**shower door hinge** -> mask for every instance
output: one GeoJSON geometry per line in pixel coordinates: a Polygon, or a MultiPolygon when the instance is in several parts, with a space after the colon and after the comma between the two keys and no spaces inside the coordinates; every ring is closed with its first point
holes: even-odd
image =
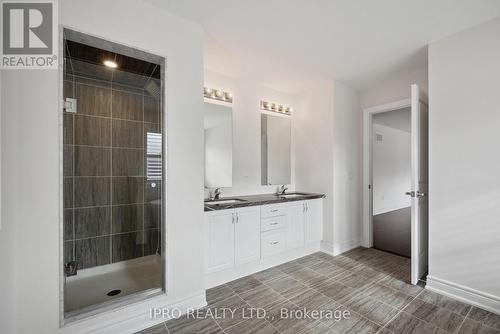
{"type": "Polygon", "coordinates": [[[72,113],[76,113],[77,111],[77,99],[71,98],[66,98],[64,101],[64,111],[67,112],[72,113]]]}

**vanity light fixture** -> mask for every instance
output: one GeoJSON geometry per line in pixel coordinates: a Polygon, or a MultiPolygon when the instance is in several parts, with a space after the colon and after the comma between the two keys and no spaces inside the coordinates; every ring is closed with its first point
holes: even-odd
{"type": "Polygon", "coordinates": [[[266,111],[275,112],[287,115],[291,115],[293,108],[285,105],[279,104],[272,102],[264,101],[262,100],[260,104],[260,108],[262,111],[266,111]]]}
{"type": "Polygon", "coordinates": [[[103,63],[106,67],[115,68],[119,67],[118,66],[117,63],[111,60],[104,60],[103,63]]]}
{"type": "Polygon", "coordinates": [[[204,97],[207,98],[216,100],[224,102],[231,103],[233,102],[233,97],[231,93],[221,90],[204,87],[204,97]]]}

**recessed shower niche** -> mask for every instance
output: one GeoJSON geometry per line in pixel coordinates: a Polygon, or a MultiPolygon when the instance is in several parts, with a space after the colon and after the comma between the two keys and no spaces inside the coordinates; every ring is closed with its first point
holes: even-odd
{"type": "Polygon", "coordinates": [[[155,295],[164,291],[164,235],[163,192],[165,185],[163,172],[164,161],[163,110],[164,72],[165,58],[64,28],[63,112],[63,262],[61,266],[64,279],[64,318],[78,317],[106,308],[155,295]]]}

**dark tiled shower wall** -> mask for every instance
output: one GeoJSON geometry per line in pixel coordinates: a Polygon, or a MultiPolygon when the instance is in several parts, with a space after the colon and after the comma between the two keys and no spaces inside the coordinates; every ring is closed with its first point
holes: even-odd
{"type": "Polygon", "coordinates": [[[159,250],[161,209],[158,204],[161,197],[161,180],[151,181],[146,178],[146,132],[161,132],[160,100],[137,88],[113,85],[109,82],[71,77],[71,81],[64,81],[64,96],[77,98],[77,114],[64,113],[64,150],[63,154],[64,184],[63,196],[64,200],[64,245],[65,261],[76,260],[80,269],[118,262],[153,254],[159,250]]]}

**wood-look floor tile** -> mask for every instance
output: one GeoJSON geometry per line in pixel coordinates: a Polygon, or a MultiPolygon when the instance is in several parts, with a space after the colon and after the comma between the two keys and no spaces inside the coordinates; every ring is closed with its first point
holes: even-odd
{"type": "Polygon", "coordinates": [[[361,293],[356,295],[349,298],[345,298],[339,302],[345,305],[350,309],[364,316],[370,320],[380,325],[384,325],[392,319],[399,311],[399,310],[361,293]]]}
{"type": "Polygon", "coordinates": [[[210,305],[218,302],[235,295],[234,291],[228,286],[225,284],[206,290],[206,295],[207,303],[210,305]]]}
{"type": "Polygon", "coordinates": [[[335,277],[335,280],[345,285],[355,289],[362,290],[366,288],[370,285],[373,284],[376,279],[369,278],[363,275],[355,273],[346,272],[346,273],[340,275],[335,277]]]}
{"type": "Polygon", "coordinates": [[[168,334],[168,332],[164,323],[161,323],[161,324],[151,327],[136,333],[137,334],[168,334]]]}
{"type": "Polygon", "coordinates": [[[324,276],[313,270],[306,267],[296,268],[295,270],[288,273],[290,276],[298,281],[303,283],[313,279],[326,279],[326,276],[324,276]]]}
{"type": "Polygon", "coordinates": [[[275,268],[283,272],[288,274],[294,272],[294,271],[305,267],[293,261],[292,261],[280,265],[275,268]]]}
{"type": "Polygon", "coordinates": [[[197,319],[193,318],[193,315],[185,315],[177,319],[170,320],[165,323],[168,330],[170,334],[216,334],[223,333],[218,325],[215,320],[209,317],[207,318],[201,318],[197,319]]]}
{"type": "Polygon", "coordinates": [[[500,334],[500,331],[482,324],[479,322],[467,318],[459,329],[458,334],[500,334]]]}
{"type": "Polygon", "coordinates": [[[276,279],[281,278],[287,277],[287,274],[275,268],[270,268],[263,271],[261,271],[252,275],[251,276],[255,278],[264,283],[269,282],[276,279]]]}
{"type": "Polygon", "coordinates": [[[375,283],[362,292],[366,294],[366,295],[379,300],[396,308],[401,309],[407,305],[407,304],[414,298],[391,288],[385,286],[378,283],[375,283]]]}
{"type": "Polygon", "coordinates": [[[333,333],[344,334],[373,334],[377,332],[380,328],[380,326],[369,320],[342,306],[336,311],[343,313],[347,311],[349,312],[349,316],[345,318],[341,319],[337,321],[333,321],[330,327],[333,333]]]}
{"type": "Polygon", "coordinates": [[[265,285],[261,285],[253,289],[244,291],[238,295],[251,306],[255,308],[263,308],[273,303],[280,300],[284,301],[285,299],[277,292],[271,288],[265,285]]]}
{"type": "Polygon", "coordinates": [[[308,265],[307,267],[329,278],[336,277],[347,272],[347,269],[341,267],[325,261],[320,261],[322,262],[317,262],[311,265],[308,265]]]}
{"type": "Polygon", "coordinates": [[[456,332],[462,323],[464,319],[464,317],[445,308],[434,305],[423,301],[419,299],[414,299],[404,310],[404,311],[437,327],[452,333],[456,332]]]}
{"type": "Polygon", "coordinates": [[[312,289],[305,289],[305,290],[292,298],[289,298],[291,302],[301,308],[305,308],[311,310],[316,310],[322,306],[332,301],[331,299],[317,291],[312,289]]]}
{"type": "Polygon", "coordinates": [[[279,332],[283,333],[287,333],[294,334],[304,330],[307,330],[313,328],[318,324],[318,320],[299,317],[293,316],[294,312],[299,309],[295,305],[287,301],[279,304],[268,310],[267,315],[267,319],[279,332]]]}
{"type": "Polygon", "coordinates": [[[221,328],[225,329],[235,325],[245,320],[244,316],[250,306],[237,295],[234,295],[226,299],[210,305],[207,308],[217,315],[216,321],[220,326],[221,328]]]}
{"type": "Polygon", "coordinates": [[[288,276],[281,278],[265,283],[270,287],[276,291],[280,294],[285,298],[290,298],[298,294],[306,288],[303,284],[299,282],[288,276]]]}
{"type": "Polygon", "coordinates": [[[403,333],[406,334],[433,334],[437,332],[438,328],[407,313],[403,311],[398,315],[388,324],[387,323],[386,329],[395,334],[403,333]]]}
{"type": "Polygon", "coordinates": [[[246,277],[241,278],[227,283],[227,285],[237,293],[241,293],[255,288],[264,284],[258,280],[257,279],[250,276],[246,276],[246,277]]]}
{"type": "Polygon", "coordinates": [[[477,307],[472,307],[472,308],[468,316],[468,318],[470,318],[495,329],[500,330],[500,315],[495,314],[491,312],[481,309],[477,307]]]}
{"type": "Polygon", "coordinates": [[[387,276],[381,279],[378,283],[391,288],[399,291],[405,294],[410,296],[415,297],[423,290],[420,286],[410,284],[391,275],[387,275],[387,276]]]}
{"type": "Polygon", "coordinates": [[[357,292],[357,290],[346,286],[334,280],[330,279],[323,284],[315,287],[316,290],[331,298],[335,301],[338,301],[349,296],[354,296],[357,292]]]}
{"type": "Polygon", "coordinates": [[[437,306],[442,307],[459,314],[465,317],[472,307],[469,305],[451,298],[428,290],[424,290],[417,298],[418,298],[426,302],[437,306]]]}
{"type": "Polygon", "coordinates": [[[271,323],[264,319],[251,318],[244,321],[240,323],[225,330],[225,334],[279,334],[278,330],[275,329],[271,324],[271,323]]]}

